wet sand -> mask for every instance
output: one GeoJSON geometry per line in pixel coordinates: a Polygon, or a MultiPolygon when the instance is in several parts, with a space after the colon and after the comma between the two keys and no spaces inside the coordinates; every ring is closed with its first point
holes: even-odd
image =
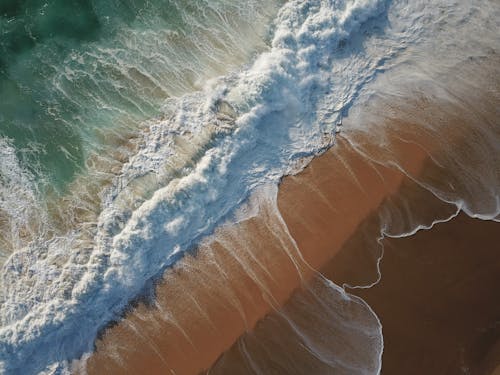
{"type": "MultiPolygon", "coordinates": [[[[384,351],[382,359],[382,374],[471,374],[484,375],[497,374],[500,369],[500,302],[496,285],[500,285],[500,223],[471,218],[462,213],[455,217],[456,207],[443,202],[411,179],[399,173],[401,179],[397,191],[388,192],[383,201],[357,224],[351,221],[352,235],[342,243],[340,250],[326,246],[318,256],[306,258],[319,262],[318,268],[324,276],[339,285],[345,285],[348,292],[361,297],[371,306],[381,320],[384,338],[384,351]],[[387,225],[386,231],[399,231],[406,226],[400,222],[411,215],[414,224],[432,225],[434,220],[443,220],[429,229],[399,238],[385,238],[379,242],[380,229],[387,225]],[[381,280],[372,288],[349,288],[348,285],[369,285],[377,279],[376,261],[385,252],[380,265],[381,280]]],[[[337,191],[336,199],[351,197],[346,206],[367,207],[360,188],[356,194],[356,185],[339,186],[325,176],[325,168],[335,165],[331,161],[323,165],[326,155],[312,163],[312,168],[297,177],[283,183],[280,198],[280,208],[292,234],[301,249],[317,249],[322,243],[321,236],[336,238],[339,227],[348,232],[350,217],[348,212],[328,213],[327,204],[337,191]],[[292,190],[291,196],[302,198],[287,200],[286,194],[292,190]],[[306,210],[302,205],[314,208],[306,210]]],[[[250,374],[256,372],[243,365],[251,357],[263,373],[288,373],[284,371],[272,371],[276,364],[286,361],[284,354],[299,338],[270,323],[279,314],[273,313],[258,324],[252,334],[245,334],[210,370],[210,374],[250,374]],[[266,346],[266,339],[281,334],[288,346],[272,351],[273,360],[266,359],[258,349],[266,346]],[[259,343],[252,346],[252,337],[258,337],[259,343]]],[[[293,358],[303,370],[294,373],[314,373],[306,371],[312,365],[302,360],[307,354],[304,350],[293,358]]],[[[389,181],[394,173],[378,166],[381,180],[389,181]]],[[[306,292],[299,290],[294,293],[285,306],[293,305],[306,292]]],[[[366,175],[356,163],[349,163],[355,176],[366,175]]],[[[427,157],[421,166],[420,174],[433,168],[427,157]]],[[[378,190],[376,181],[372,179],[370,197],[378,190]]],[[[341,372],[327,369],[318,373],[336,374],[341,372]]],[[[311,303],[310,316],[319,307],[311,303]]],[[[339,153],[344,155],[345,149],[340,142],[339,153]]],[[[350,181],[345,174],[342,182],[350,181]]]]}
{"type": "MultiPolygon", "coordinates": [[[[385,346],[383,358],[383,374],[492,374],[495,367],[500,366],[500,358],[497,347],[500,343],[500,302],[497,289],[500,284],[499,223],[481,221],[462,214],[450,222],[439,224],[429,231],[422,231],[409,238],[384,239],[385,251],[381,266],[382,278],[379,284],[370,289],[358,290],[354,292],[368,302],[380,317],[383,327],[385,346]]],[[[328,271],[333,275],[340,275],[339,269],[344,267],[338,260],[328,271]]]]}
{"type": "MultiPolygon", "coordinates": [[[[310,241],[313,234],[324,235],[313,239],[314,244],[300,254],[295,247],[283,223],[276,219],[276,211],[271,202],[261,203],[262,207],[258,216],[234,226],[223,228],[215,235],[216,241],[201,247],[196,257],[187,256],[174,269],[167,272],[158,289],[156,306],[150,307],[142,304],[129,313],[124,321],[106,332],[102,340],[97,343],[97,352],[88,360],[87,369],[89,373],[139,373],[146,362],[151,373],[164,373],[171,370],[177,374],[196,373],[208,367],[246,331],[252,329],[257,321],[286,301],[297,286],[311,278],[315,271],[304,262],[303,257],[314,269],[338,251],[343,243],[354,231],[358,222],[381,202],[384,191],[381,187],[379,194],[363,195],[366,202],[350,213],[350,219],[340,228],[335,229],[336,238],[331,238],[327,227],[332,224],[322,211],[305,210],[311,217],[299,216],[306,219],[306,226],[299,226],[306,232],[311,225],[318,230],[301,236],[304,240],[310,241]]],[[[341,166],[346,174],[350,172],[346,165],[329,152],[315,162],[313,168],[332,167],[340,173],[341,166]]],[[[308,196],[318,199],[305,189],[298,197],[293,190],[297,184],[287,184],[285,179],[283,190],[292,189],[287,195],[300,200],[308,196]]],[[[366,174],[361,182],[368,183],[379,178],[372,168],[359,164],[366,174]]],[[[343,215],[350,205],[346,202],[344,209],[337,211],[322,203],[319,207],[327,207],[329,214],[343,215]]],[[[325,192],[327,200],[340,193],[336,188],[325,192]]],[[[388,184],[395,190],[400,179],[395,176],[388,184]]],[[[345,147],[346,153],[350,153],[346,143],[345,147]]]]}
{"type": "MultiPolygon", "coordinates": [[[[342,246],[354,233],[360,222],[380,205],[386,194],[396,191],[404,176],[394,171],[367,163],[343,140],[339,140],[338,145],[318,159],[299,176],[290,176],[282,183],[278,204],[286,222],[301,250],[299,254],[285,228],[275,217],[276,213],[272,203],[266,203],[257,217],[221,230],[215,235],[216,241],[201,248],[196,257],[186,257],[172,270],[167,272],[158,289],[156,306],[150,307],[142,304],[128,314],[125,321],[110,329],[97,344],[97,352],[87,362],[88,373],[138,373],[146,362],[153,374],[172,370],[177,374],[196,373],[208,367],[246,331],[252,329],[257,321],[276,308],[280,307],[303,281],[311,278],[316,270],[339,251],[342,246]],[[368,195],[362,186],[371,186],[372,190],[368,195]],[[343,202],[336,205],[327,202],[343,202]],[[343,187],[336,181],[342,181],[343,187]]],[[[419,162],[416,154],[415,168],[419,162]]]]}
{"type": "MultiPolygon", "coordinates": [[[[280,186],[276,205],[272,190],[253,198],[260,212],[253,218],[221,228],[191,256],[187,256],[165,274],[158,286],[156,298],[152,304],[140,303],[132,308],[121,322],[105,331],[96,344],[96,351],[85,364],[75,363],[75,373],[104,374],[195,374],[210,368],[210,373],[253,373],[256,367],[263,373],[341,373],[303,344],[304,335],[312,339],[336,327],[328,326],[332,307],[318,315],[322,307],[308,297],[307,292],[317,297],[330,286],[315,270],[339,284],[368,285],[378,280],[377,260],[382,253],[381,228],[387,233],[403,233],[419,224],[430,225],[435,220],[449,219],[456,211],[456,207],[437,198],[435,192],[423,187],[425,182],[446,189],[442,180],[454,182],[449,194],[471,194],[456,181],[459,171],[446,172],[449,152],[431,133],[403,118],[384,124],[384,143],[355,130],[339,137],[336,146],[314,161],[299,175],[286,177],[280,186]],[[306,325],[292,332],[283,325],[283,316],[292,322],[310,321],[310,333],[306,325]]],[[[500,302],[495,297],[496,285],[500,285],[499,224],[461,216],[406,238],[383,240],[385,254],[381,264],[382,276],[380,283],[369,289],[347,289],[367,300],[382,321],[384,337],[383,374],[455,374],[466,366],[474,374],[491,374],[498,363],[498,320],[500,316],[500,302]]],[[[446,118],[439,117],[439,131],[448,135],[446,142],[455,146],[457,154],[465,153],[479,163],[489,155],[475,155],[477,139],[466,136],[470,124],[462,113],[445,110],[446,118]],[[455,129],[446,133],[446,125],[455,129]]],[[[442,109],[440,105],[416,100],[414,106],[416,112],[424,104],[429,119],[442,109]]],[[[486,120],[496,122],[495,109],[490,102],[486,120]]],[[[365,314],[350,301],[345,311],[365,314]]]]}

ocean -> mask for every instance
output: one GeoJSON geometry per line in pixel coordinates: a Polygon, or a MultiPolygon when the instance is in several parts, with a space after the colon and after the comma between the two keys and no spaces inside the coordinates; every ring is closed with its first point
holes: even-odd
{"type": "MultiPolygon", "coordinates": [[[[7,374],[68,373],[72,362],[93,352],[96,339],[110,323],[118,321],[137,298],[149,296],[158,278],[224,225],[239,223],[255,215],[256,209],[247,202],[257,194],[276,206],[276,188],[284,176],[301,172],[313,158],[334,146],[338,134],[361,130],[376,139],[378,133],[360,113],[395,80],[402,86],[425,87],[468,62],[495,56],[500,48],[500,6],[495,1],[303,0],[278,1],[178,0],[1,0],[0,7],[0,260],[2,264],[0,288],[0,370],[7,374]]],[[[498,176],[495,171],[478,177],[466,168],[467,182],[475,181],[454,195],[441,186],[433,191],[441,200],[455,204],[471,216],[498,221],[498,176]],[[461,193],[474,185],[491,191],[489,196],[470,188],[466,197],[461,193]]],[[[325,295],[330,313],[347,298],[353,303],[353,324],[370,327],[351,342],[355,346],[369,336],[371,347],[364,352],[365,363],[359,362],[359,373],[379,373],[383,345],[382,326],[371,308],[357,297],[347,296],[334,284],[332,298],[325,295]]],[[[450,83],[470,82],[467,75],[457,75],[450,83]]],[[[442,87],[434,96],[451,97],[442,87]]],[[[420,227],[409,225],[402,231],[408,233],[420,227]]],[[[499,151],[495,137],[490,149],[499,151]]],[[[381,155],[386,143],[380,137],[381,155]]],[[[398,98],[397,88],[389,93],[398,98]]]]}

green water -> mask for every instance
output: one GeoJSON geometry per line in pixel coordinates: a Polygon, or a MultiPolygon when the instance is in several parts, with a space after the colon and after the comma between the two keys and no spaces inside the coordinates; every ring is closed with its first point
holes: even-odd
{"type": "Polygon", "coordinates": [[[229,64],[236,65],[246,60],[258,46],[262,32],[255,24],[265,24],[272,10],[267,2],[140,0],[0,0],[0,137],[9,139],[23,168],[31,172],[42,191],[49,186],[62,193],[67,184],[86,169],[85,162],[89,155],[104,153],[111,135],[120,135],[139,127],[143,121],[158,115],[166,98],[181,95],[196,88],[208,77],[223,73],[229,64]]]}
{"type": "Polygon", "coordinates": [[[35,173],[47,175],[52,182],[60,185],[65,181],[70,179],[82,162],[81,140],[77,131],[66,124],[60,118],[63,111],[65,116],[70,116],[74,108],[63,105],[51,114],[50,103],[57,100],[48,82],[54,74],[53,69],[56,64],[60,64],[71,50],[88,41],[98,39],[101,31],[101,24],[90,3],[85,1],[31,1],[7,0],[0,3],[0,131],[3,136],[11,139],[18,150],[23,163],[35,173]],[[78,14],[74,19],[63,16],[72,13],[78,14]],[[61,147],[69,152],[61,158],[61,147]]]}

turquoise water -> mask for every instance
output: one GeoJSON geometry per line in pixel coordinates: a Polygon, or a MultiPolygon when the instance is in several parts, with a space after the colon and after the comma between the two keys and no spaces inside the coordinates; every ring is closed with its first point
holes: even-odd
{"type": "Polygon", "coordinates": [[[16,1],[0,1],[0,266],[15,251],[40,238],[48,239],[74,232],[87,240],[95,235],[95,226],[103,205],[102,199],[113,180],[136,149],[151,125],[169,116],[171,102],[182,96],[202,89],[209,80],[243,68],[256,55],[268,48],[268,36],[271,22],[283,1],[181,0],[20,0],[16,1]]]}
{"type": "Polygon", "coordinates": [[[256,46],[247,39],[255,40],[259,30],[255,25],[259,17],[264,17],[270,5],[226,4],[222,1],[77,0],[3,0],[0,6],[0,137],[7,138],[14,147],[22,167],[34,175],[40,192],[54,189],[61,193],[77,174],[86,171],[86,161],[93,153],[103,155],[110,145],[114,146],[140,127],[144,120],[161,114],[161,104],[169,97],[181,95],[194,89],[204,78],[223,73],[231,65],[231,61],[225,62],[227,55],[234,57],[233,63],[244,61],[256,46]],[[258,16],[249,23],[241,17],[253,7],[258,16]]]}
{"type": "Polygon", "coordinates": [[[0,4],[0,36],[0,90],[1,136],[10,138],[19,152],[19,156],[25,166],[34,172],[48,176],[50,181],[60,187],[66,180],[71,179],[77,168],[81,166],[83,157],[80,134],[76,128],[64,123],[77,115],[79,109],[59,96],[49,83],[57,68],[71,51],[78,48],[86,42],[99,38],[102,28],[98,17],[89,2],[81,1],[21,1],[11,0],[0,4]],[[70,13],[73,6],[78,9],[73,20],[60,15],[70,13]],[[34,151],[34,144],[42,147],[38,152],[34,151]],[[61,147],[68,151],[61,158],[61,147]],[[33,168],[36,164],[41,169],[33,168]]]}

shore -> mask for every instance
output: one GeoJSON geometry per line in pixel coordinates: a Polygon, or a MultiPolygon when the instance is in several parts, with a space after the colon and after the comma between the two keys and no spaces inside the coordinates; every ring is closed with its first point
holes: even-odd
{"type": "MultiPolygon", "coordinates": [[[[379,316],[383,326],[385,346],[383,358],[383,374],[461,374],[497,374],[500,369],[500,329],[498,322],[500,307],[496,285],[500,285],[499,234],[499,224],[491,221],[483,221],[461,214],[449,222],[438,224],[432,230],[419,232],[410,238],[384,239],[384,259],[381,264],[382,279],[379,284],[370,289],[358,290],[353,292],[369,303],[379,316]]],[[[333,274],[343,266],[337,258],[337,264],[328,270],[333,274]]]]}
{"type": "MultiPolygon", "coordinates": [[[[103,374],[133,374],[146,372],[150,374],[196,374],[210,369],[210,373],[254,373],[257,369],[263,373],[348,373],[346,364],[328,360],[334,357],[335,335],[325,335],[345,328],[341,337],[354,346],[368,336],[377,345],[377,321],[367,308],[355,298],[346,298],[343,314],[356,317],[349,329],[332,322],[339,292],[328,283],[327,278],[366,300],[380,319],[384,335],[383,374],[453,374],[466,368],[474,374],[493,374],[498,362],[500,301],[495,296],[495,285],[500,285],[500,258],[498,254],[498,223],[473,219],[457,213],[456,205],[443,202],[439,195],[470,197],[476,192],[456,178],[461,171],[451,168],[460,157],[450,158],[451,153],[464,154],[476,163],[487,159],[468,134],[478,124],[471,124],[468,117],[435,103],[416,101],[409,106],[418,112],[424,104],[427,119],[442,112],[447,115],[436,117],[436,133],[447,134],[446,142],[455,148],[447,150],[434,135],[416,121],[413,125],[405,117],[384,123],[383,141],[356,129],[338,137],[334,147],[316,159],[300,174],[284,178],[278,192],[271,188],[254,196],[247,211],[258,210],[256,215],[237,224],[223,226],[192,255],[188,255],[167,271],[157,287],[155,302],[135,304],[121,321],[106,330],[96,344],[96,351],[85,361],[74,363],[74,373],[103,374]],[[380,282],[371,288],[351,288],[347,286],[368,286],[379,281],[378,260],[382,255],[380,282]],[[432,227],[414,234],[410,232],[418,227],[432,227]],[[453,187],[446,187],[442,181],[453,182],[453,187]],[[398,235],[402,238],[383,238],[398,235]]],[[[497,122],[494,97],[482,113],[488,126],[497,122]]],[[[370,347],[360,351],[367,368],[374,369],[377,365],[370,347]]],[[[353,358],[355,348],[344,357],[353,358]]]]}

